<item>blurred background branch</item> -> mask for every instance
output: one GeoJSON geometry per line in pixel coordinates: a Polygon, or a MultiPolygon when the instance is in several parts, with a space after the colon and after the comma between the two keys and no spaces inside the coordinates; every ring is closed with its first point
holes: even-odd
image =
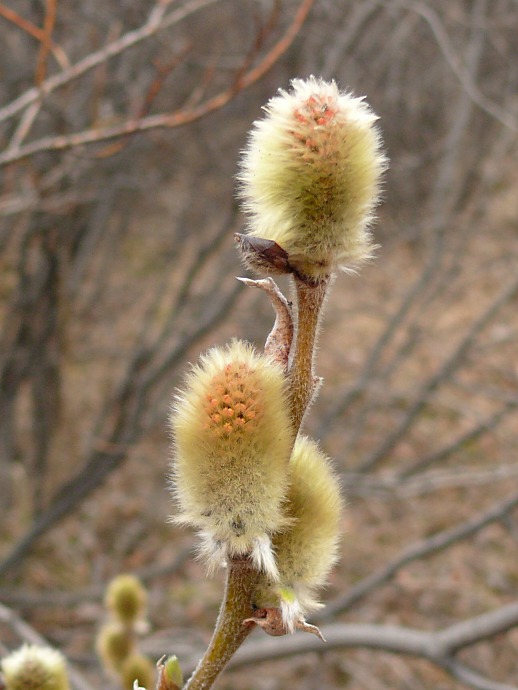
{"type": "MultiPolygon", "coordinates": [[[[165,523],[170,508],[164,487],[168,453],[165,423],[170,397],[188,360],[235,335],[262,343],[271,326],[271,307],[260,291],[243,290],[232,277],[243,273],[231,240],[244,226],[233,200],[237,155],[262,104],[294,76],[320,75],[364,95],[379,114],[391,164],[375,234],[380,247],[376,260],[357,276],[339,276],[327,306],[318,371],[327,378],[306,427],[335,459],[348,499],[342,559],[322,614],[333,637],[322,665],[307,636],[274,641],[280,661],[272,662],[270,641],[256,639],[246,653],[271,659],[269,674],[253,675],[257,690],[324,687],[360,690],[510,688],[518,675],[516,621],[454,655],[444,652],[438,663],[386,653],[391,629],[404,629],[433,647],[446,631],[481,622],[485,612],[511,611],[516,601],[518,321],[516,306],[518,255],[516,179],[518,84],[515,37],[518,26],[518,5],[511,0],[437,0],[433,5],[413,0],[181,0],[152,3],[96,0],[76,5],[55,0],[18,0],[15,5],[0,2],[0,162],[0,497],[4,518],[0,527],[0,599],[24,614],[28,624],[66,652],[94,688],[101,682],[92,647],[104,583],[123,569],[138,571],[150,586],[153,632],[148,641],[150,653],[174,652],[189,660],[203,647],[220,599],[221,581],[205,579],[201,566],[188,557],[190,538],[165,523]],[[343,651],[360,620],[380,642],[376,654],[362,644],[343,651]]],[[[250,673],[237,667],[226,676],[226,688],[246,688],[250,673]]],[[[3,646],[17,643],[7,625],[3,646]]]]}

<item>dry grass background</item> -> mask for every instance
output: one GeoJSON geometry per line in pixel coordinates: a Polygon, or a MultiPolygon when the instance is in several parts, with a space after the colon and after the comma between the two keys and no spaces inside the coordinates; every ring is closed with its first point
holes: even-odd
{"type": "MultiPolygon", "coordinates": [[[[484,512],[518,491],[518,320],[515,293],[471,340],[450,369],[430,389],[430,383],[499,292],[518,274],[516,133],[505,119],[516,121],[517,60],[512,36],[518,24],[518,8],[514,2],[340,2],[316,3],[295,42],[267,75],[217,112],[182,129],[162,129],[124,141],[120,150],[105,150],[106,144],[33,156],[5,166],[0,197],[2,356],[0,371],[2,498],[4,506],[0,537],[4,558],[56,504],[56,492],[91,461],[82,483],[115,457],[119,465],[99,478],[99,487],[74,502],[66,517],[55,521],[2,576],[0,598],[72,660],[96,688],[109,684],[95,659],[93,640],[103,615],[101,599],[105,582],[123,570],[141,574],[150,591],[150,631],[141,644],[154,658],[168,652],[190,660],[206,645],[220,603],[222,576],[208,579],[191,554],[193,536],[166,523],[171,507],[166,488],[168,441],[165,423],[169,398],[186,365],[206,348],[236,335],[263,343],[273,317],[265,296],[233,285],[242,271],[231,238],[243,223],[232,202],[237,155],[260,104],[291,76],[318,73],[366,93],[379,114],[392,164],[375,234],[381,246],[376,260],[357,275],[338,276],[328,302],[321,335],[317,369],[326,382],[305,427],[337,461],[348,500],[341,560],[325,598],[331,602],[414,543],[484,512]],[[391,447],[376,455],[422,397],[422,403],[391,447]],[[452,450],[405,477],[405,469],[452,444],[452,450]]],[[[202,99],[229,85],[263,24],[264,40],[250,58],[257,63],[291,22],[298,3],[218,2],[49,97],[27,134],[27,141],[120,121],[134,113],[164,64],[177,60],[152,102],[153,113],[179,106],[195,93],[202,99]]],[[[463,541],[405,566],[334,620],[401,625],[433,631],[516,600],[518,586],[518,525],[516,509],[463,541]]],[[[231,690],[346,688],[350,690],[460,690],[467,687],[426,661],[365,649],[317,653],[227,672],[218,685],[231,690]]],[[[142,24],[149,9],[144,3],[95,3],[81,9],[59,4],[53,37],[73,61],[142,24]]],[[[5,18],[1,26],[11,50],[2,57],[1,103],[6,104],[32,85],[38,44],[5,18]]],[[[462,652],[461,658],[495,680],[518,687],[518,628],[462,652]]],[[[20,2],[15,11],[40,26],[52,3],[20,2]]],[[[2,140],[7,151],[22,117],[3,123],[2,140]]],[[[17,643],[12,627],[2,625],[0,642],[6,649],[17,643]]],[[[60,71],[49,58],[49,74],[60,71]]]]}

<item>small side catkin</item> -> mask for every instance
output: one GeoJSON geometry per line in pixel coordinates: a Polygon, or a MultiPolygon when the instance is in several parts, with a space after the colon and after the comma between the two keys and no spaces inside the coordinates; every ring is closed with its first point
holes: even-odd
{"type": "Polygon", "coordinates": [[[139,620],[143,619],[146,615],[147,597],[147,593],[139,579],[132,575],[128,574],[124,574],[116,577],[110,582],[106,591],[105,600],[106,607],[111,613],[113,617],[124,625],[129,626],[133,625],[139,620]]]}
{"type": "Polygon", "coordinates": [[[293,79],[290,92],[282,90],[263,107],[267,116],[255,122],[242,158],[238,178],[245,211],[249,214],[248,234],[275,242],[288,253],[290,263],[295,270],[315,280],[337,269],[355,266],[371,256],[373,247],[368,227],[378,200],[381,175],[388,163],[381,149],[381,138],[375,123],[377,117],[363,99],[339,90],[335,82],[311,77],[307,80],[293,79]]]}
{"type": "Polygon", "coordinates": [[[296,624],[306,613],[321,607],[317,597],[317,590],[324,585],[330,570],[336,561],[339,538],[340,519],[343,506],[338,481],[327,458],[320,450],[315,442],[305,437],[299,437],[296,442],[290,463],[290,485],[285,513],[292,519],[292,524],[274,537],[273,544],[277,558],[279,581],[275,582],[264,575],[258,588],[255,603],[258,608],[281,608],[284,625],[292,632],[296,624]]]}
{"type": "Polygon", "coordinates": [[[128,632],[127,628],[118,622],[110,622],[102,626],[96,638],[96,649],[103,662],[104,666],[108,669],[118,672],[126,658],[134,652],[135,648],[135,643],[134,636],[128,632]]]}
{"type": "Polygon", "coordinates": [[[6,690],[69,690],[69,683],[64,656],[56,650],[48,647],[33,645],[23,645],[2,660],[0,667],[3,674],[6,690]]]}
{"type": "Polygon", "coordinates": [[[285,388],[285,378],[281,368],[266,356],[256,354],[249,344],[236,340],[226,347],[211,349],[188,374],[185,386],[174,401],[170,422],[174,438],[174,457],[172,469],[173,491],[181,513],[173,521],[198,528],[202,538],[201,553],[212,568],[219,565],[229,556],[251,555],[256,567],[267,572],[275,579],[277,571],[270,543],[270,536],[286,524],[282,508],[287,486],[287,471],[292,442],[292,434],[285,388]]]}

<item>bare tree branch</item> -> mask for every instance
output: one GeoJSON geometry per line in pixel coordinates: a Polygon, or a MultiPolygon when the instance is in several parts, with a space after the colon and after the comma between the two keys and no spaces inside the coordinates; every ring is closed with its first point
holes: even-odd
{"type": "Polygon", "coordinates": [[[247,642],[236,654],[229,664],[229,668],[236,668],[261,662],[314,652],[320,653],[337,649],[358,647],[409,655],[424,658],[439,666],[470,687],[480,690],[517,690],[517,686],[491,681],[454,659],[454,655],[459,651],[499,634],[504,633],[518,625],[518,603],[511,603],[489,613],[469,619],[460,624],[455,624],[436,633],[395,626],[352,624],[331,624],[320,628],[327,642],[323,645],[319,639],[309,635],[296,635],[279,638],[257,639],[247,642]]]}
{"type": "Polygon", "coordinates": [[[369,456],[360,463],[359,468],[363,471],[367,471],[377,466],[394,448],[401,439],[409,430],[426,404],[430,397],[444,381],[448,379],[457,368],[462,365],[468,352],[481,332],[496,315],[500,309],[516,296],[518,289],[518,279],[513,279],[497,296],[479,317],[475,321],[455,349],[436,372],[424,383],[407,413],[398,425],[369,456]]]}
{"type": "Polygon", "coordinates": [[[470,72],[466,70],[456,53],[437,13],[428,5],[417,1],[407,2],[403,0],[396,0],[396,4],[418,13],[428,24],[444,56],[463,89],[475,105],[503,125],[513,131],[518,131],[518,122],[516,116],[502,108],[483,95],[478,88],[470,72]]]}
{"type": "Polygon", "coordinates": [[[498,503],[482,513],[478,514],[466,521],[422,540],[406,548],[397,556],[383,566],[354,585],[343,595],[326,604],[326,608],[314,616],[316,621],[329,619],[347,610],[374,590],[390,581],[398,571],[411,562],[430,556],[462,540],[467,539],[491,523],[499,521],[503,518],[518,505],[518,491],[504,501],[498,503]]]}
{"type": "MultiPolygon", "coordinates": [[[[296,36],[312,5],[315,0],[303,0],[292,22],[281,39],[270,49],[257,65],[238,78],[235,84],[193,107],[189,106],[170,113],[164,113],[129,119],[119,125],[87,130],[68,135],[48,136],[25,145],[8,149],[0,155],[0,166],[15,162],[41,152],[68,149],[160,128],[176,128],[193,122],[225,106],[237,93],[253,84],[269,70],[290,45],[296,36]]],[[[90,56],[70,70],[69,79],[65,80],[62,73],[48,80],[50,84],[43,83],[40,90],[46,94],[52,90],[76,77],[117,53],[158,30],[179,22],[193,12],[216,0],[193,0],[192,2],[163,19],[161,11],[140,30],[126,35],[126,40],[121,47],[121,39],[90,56]]],[[[0,119],[10,117],[18,111],[11,112],[8,106],[0,111],[0,119]]],[[[26,95],[25,107],[34,101],[26,95]]]]}

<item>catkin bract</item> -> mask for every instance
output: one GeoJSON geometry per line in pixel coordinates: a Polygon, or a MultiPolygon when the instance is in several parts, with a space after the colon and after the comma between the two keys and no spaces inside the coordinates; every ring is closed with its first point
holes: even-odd
{"type": "Polygon", "coordinates": [[[175,399],[170,420],[174,439],[172,482],[179,509],[174,521],[191,525],[200,531],[202,538],[201,552],[210,565],[218,565],[227,555],[235,556],[251,554],[258,568],[276,576],[276,568],[270,545],[270,536],[285,524],[282,507],[287,485],[287,469],[292,442],[292,435],[285,389],[285,378],[281,368],[266,356],[256,354],[250,345],[236,340],[226,347],[211,349],[188,374],[185,386],[175,399]]]}

